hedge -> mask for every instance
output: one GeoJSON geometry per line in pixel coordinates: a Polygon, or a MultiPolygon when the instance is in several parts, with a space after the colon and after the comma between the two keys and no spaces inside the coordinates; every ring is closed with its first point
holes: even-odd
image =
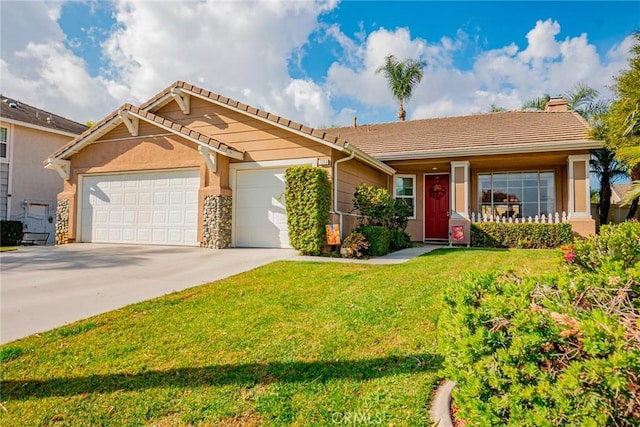
{"type": "Polygon", "coordinates": [[[0,220],[0,246],[17,246],[22,237],[23,223],[19,221],[5,220],[0,220]]]}
{"type": "Polygon", "coordinates": [[[567,223],[554,224],[534,223],[514,224],[516,223],[471,223],[471,242],[472,246],[480,247],[501,248],[514,248],[533,249],[556,248],[570,243],[572,238],[572,229],[571,224],[567,223]]]}
{"type": "Polygon", "coordinates": [[[364,250],[365,255],[376,256],[382,256],[389,253],[391,241],[391,230],[388,228],[383,226],[366,225],[356,228],[356,231],[362,233],[369,244],[368,248],[364,250]]]}
{"type": "Polygon", "coordinates": [[[330,206],[330,184],[326,170],[309,166],[298,166],[287,169],[285,174],[286,190],[286,206],[289,235],[291,245],[303,255],[319,255],[325,243],[326,231],[325,227],[327,223],[330,206]]]}
{"type": "Polygon", "coordinates": [[[446,377],[458,383],[453,393],[458,417],[470,425],[497,426],[546,426],[569,425],[594,426],[640,426],[640,402],[637,394],[640,388],[640,253],[638,249],[639,223],[605,229],[606,237],[592,237],[563,248],[563,262],[568,267],[544,277],[498,272],[483,274],[470,274],[448,286],[445,293],[445,307],[438,322],[440,349],[446,356],[443,369],[446,377]],[[627,241],[629,237],[636,239],[622,245],[609,243],[627,241]]]}

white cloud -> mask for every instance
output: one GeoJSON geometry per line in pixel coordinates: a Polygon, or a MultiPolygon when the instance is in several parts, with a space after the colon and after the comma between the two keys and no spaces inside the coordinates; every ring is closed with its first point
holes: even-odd
{"type": "Polygon", "coordinates": [[[57,2],[2,2],[0,88],[4,94],[79,121],[98,120],[124,102],[141,103],[176,80],[184,80],[294,120],[313,125],[351,124],[354,115],[365,115],[377,121],[395,120],[396,104],[390,94],[383,75],[374,73],[389,53],[401,58],[419,58],[428,62],[424,78],[406,107],[410,118],[417,118],[465,114],[487,110],[490,104],[517,110],[526,99],[546,93],[555,94],[564,92],[579,82],[586,83],[608,95],[612,77],[625,67],[633,39],[631,35],[606,52],[598,52],[586,34],[562,38],[560,23],[552,20],[538,21],[528,33],[525,47],[513,43],[491,50],[482,50],[478,36],[472,39],[460,29],[454,37],[427,40],[412,36],[409,28],[378,29],[367,34],[363,28],[353,36],[344,35],[338,24],[319,23],[319,16],[336,7],[337,2],[276,0],[259,2],[199,1],[186,2],[118,0],[112,4],[116,25],[108,29],[91,27],[83,30],[89,42],[96,31],[109,31],[102,48],[102,69],[97,76],[90,74],[86,63],[69,49],[77,40],[68,40],[58,23],[65,4],[57,2]],[[331,37],[343,53],[326,71],[326,75],[316,79],[292,77],[288,71],[292,63],[300,68],[312,35],[322,42],[331,37]],[[459,54],[470,51],[478,52],[470,63],[461,68],[457,62],[459,54]]]}
{"type": "Polygon", "coordinates": [[[332,113],[328,98],[314,82],[291,79],[288,73],[288,60],[306,43],[311,32],[316,28],[318,15],[333,5],[324,3],[281,1],[257,2],[140,2],[121,0],[116,4],[116,17],[121,27],[105,43],[104,52],[116,71],[117,81],[129,88],[129,95],[141,102],[176,80],[195,81],[209,89],[235,99],[270,110],[277,114],[314,124],[327,119],[332,113]]]}
{"type": "Polygon", "coordinates": [[[341,45],[348,46],[351,52],[358,52],[360,60],[358,64],[338,62],[333,63],[328,72],[327,87],[334,94],[341,94],[362,105],[387,106],[389,119],[395,118],[396,105],[392,98],[381,75],[375,75],[375,70],[390,52],[401,58],[413,57],[426,60],[428,64],[424,72],[423,81],[416,88],[407,108],[409,118],[417,118],[460,115],[488,111],[491,104],[510,109],[519,109],[527,99],[547,93],[554,95],[564,93],[579,83],[585,83],[600,91],[605,98],[611,95],[608,88],[613,78],[625,65],[629,50],[633,43],[632,35],[609,50],[603,60],[585,34],[558,40],[561,28],[557,21],[539,21],[527,34],[527,45],[522,49],[514,43],[496,49],[480,51],[469,70],[455,67],[455,55],[474,42],[463,32],[459,30],[454,40],[444,37],[435,42],[411,37],[408,28],[399,28],[393,31],[382,29],[373,32],[359,45],[350,44],[343,34],[335,34],[341,45]]]}

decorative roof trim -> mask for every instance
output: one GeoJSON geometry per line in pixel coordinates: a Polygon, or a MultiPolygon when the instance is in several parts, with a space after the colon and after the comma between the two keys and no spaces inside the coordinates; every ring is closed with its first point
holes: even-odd
{"type": "Polygon", "coordinates": [[[222,107],[269,124],[342,152],[356,152],[356,158],[391,176],[395,173],[394,169],[352,145],[345,140],[340,139],[322,130],[318,130],[250,106],[189,84],[182,81],[178,81],[148,101],[140,106],[140,110],[151,111],[167,104],[173,97],[172,92],[179,87],[181,93],[191,95],[222,107]]]}
{"type": "Polygon", "coordinates": [[[100,122],[80,135],[64,147],[53,154],[50,158],[45,161],[45,164],[49,164],[51,159],[65,159],[81,150],[86,146],[113,129],[121,123],[125,123],[124,118],[128,116],[134,117],[139,120],[142,120],[190,141],[226,156],[240,160],[244,159],[244,153],[215,139],[202,134],[184,125],[177,124],[172,121],[143,110],[129,104],[124,104],[123,106],[106,117],[100,122]]]}
{"type": "Polygon", "coordinates": [[[566,151],[581,149],[595,149],[604,147],[602,141],[579,140],[570,142],[529,144],[526,146],[505,146],[474,148],[467,147],[455,149],[438,150],[434,150],[426,152],[412,152],[393,154],[385,154],[375,155],[376,159],[382,161],[413,160],[432,159],[456,157],[466,157],[491,155],[532,153],[566,151]]]}

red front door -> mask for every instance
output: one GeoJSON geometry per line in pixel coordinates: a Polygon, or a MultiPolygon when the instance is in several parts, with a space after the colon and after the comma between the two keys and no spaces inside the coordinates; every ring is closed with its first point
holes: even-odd
{"type": "Polygon", "coordinates": [[[442,175],[426,175],[424,188],[425,212],[424,224],[425,228],[425,239],[448,239],[448,225],[450,204],[449,181],[449,175],[444,174],[442,175]]]}

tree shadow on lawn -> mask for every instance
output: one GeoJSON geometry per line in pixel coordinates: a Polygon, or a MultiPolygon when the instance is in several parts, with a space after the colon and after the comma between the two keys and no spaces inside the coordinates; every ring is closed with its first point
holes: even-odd
{"type": "Polygon", "coordinates": [[[59,396],[69,396],[87,393],[108,393],[118,391],[134,391],[155,388],[171,387],[192,388],[212,386],[235,385],[253,386],[258,384],[320,382],[326,382],[330,380],[352,379],[362,381],[390,376],[435,371],[439,369],[443,360],[442,356],[435,354],[417,354],[404,356],[356,360],[334,361],[254,363],[234,365],[221,365],[142,372],[133,374],[124,373],[43,379],[31,379],[2,381],[0,394],[4,400],[23,400],[59,396]]]}

